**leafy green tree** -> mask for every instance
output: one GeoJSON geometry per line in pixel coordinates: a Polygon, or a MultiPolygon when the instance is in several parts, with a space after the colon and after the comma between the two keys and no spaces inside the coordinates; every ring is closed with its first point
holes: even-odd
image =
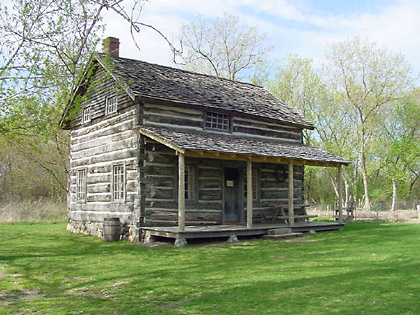
{"type": "MultiPolygon", "coordinates": [[[[270,91],[306,118],[314,123],[315,130],[304,130],[304,139],[306,144],[320,147],[351,160],[355,158],[351,146],[354,142],[349,128],[351,124],[350,118],[346,109],[336,105],[340,102],[333,90],[329,87],[321,72],[315,70],[311,59],[305,58],[295,55],[289,55],[284,58],[273,79],[268,81],[267,86],[270,91]]],[[[305,175],[306,179],[305,185],[306,199],[310,200],[321,194],[317,193],[325,186],[324,177],[328,178],[337,195],[338,193],[335,177],[336,177],[334,170],[328,169],[322,169],[315,167],[306,167],[305,175]]],[[[348,167],[345,176],[346,183],[351,174],[352,167],[348,167]]]]}
{"type": "Polygon", "coordinates": [[[405,98],[397,102],[390,110],[384,121],[384,127],[378,135],[378,144],[376,148],[381,159],[381,168],[387,179],[391,182],[392,188],[392,203],[391,210],[396,210],[397,195],[406,196],[410,194],[420,175],[420,90],[414,90],[405,98]]]}
{"type": "Polygon", "coordinates": [[[410,67],[403,55],[392,53],[367,40],[356,37],[333,45],[330,52],[327,56],[327,67],[331,85],[341,97],[343,107],[347,108],[352,116],[353,130],[357,133],[360,168],[362,175],[366,211],[371,209],[369,193],[369,178],[367,160],[367,156],[371,150],[368,144],[375,132],[381,124],[382,118],[388,108],[392,105],[394,101],[402,97],[404,91],[411,87],[410,67]]]}

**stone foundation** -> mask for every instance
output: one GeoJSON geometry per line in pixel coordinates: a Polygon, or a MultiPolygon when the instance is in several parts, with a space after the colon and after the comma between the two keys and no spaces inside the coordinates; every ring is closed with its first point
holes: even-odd
{"type": "MultiPolygon", "coordinates": [[[[73,233],[78,233],[95,236],[101,238],[103,237],[103,223],[99,222],[79,220],[68,219],[67,230],[73,233]]],[[[121,229],[120,240],[126,240],[132,242],[139,241],[139,234],[140,232],[138,227],[132,225],[126,224],[122,224],[121,229]]]]}

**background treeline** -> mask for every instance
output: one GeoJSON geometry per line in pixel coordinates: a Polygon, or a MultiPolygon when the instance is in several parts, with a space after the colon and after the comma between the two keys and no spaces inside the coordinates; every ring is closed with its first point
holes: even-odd
{"type": "MultiPolygon", "coordinates": [[[[271,60],[268,54],[270,50],[265,35],[257,29],[249,27],[229,13],[216,20],[207,20],[202,17],[179,30],[179,41],[168,43],[173,53],[176,66],[232,79],[248,81],[265,87],[315,124],[316,130],[304,132],[305,144],[323,148],[353,162],[344,172],[347,195],[368,209],[373,202],[420,199],[420,95],[417,78],[403,55],[394,53],[366,39],[356,37],[330,46],[323,61],[317,63],[297,55],[289,55],[280,60],[271,60]]],[[[97,46],[103,33],[102,17],[106,10],[114,10],[126,21],[135,41],[141,27],[152,27],[143,24],[122,6],[123,1],[113,2],[91,0],[79,1],[13,0],[8,7],[0,5],[0,143],[0,210],[8,208],[11,201],[31,202],[45,200],[59,204],[56,208],[65,209],[67,183],[66,172],[68,134],[57,127],[62,111],[84,71],[84,67],[97,46]]],[[[336,169],[306,167],[306,201],[320,203],[333,202],[336,195],[335,179],[336,169]]],[[[136,10],[144,4],[138,0],[131,9],[136,10]]]]}

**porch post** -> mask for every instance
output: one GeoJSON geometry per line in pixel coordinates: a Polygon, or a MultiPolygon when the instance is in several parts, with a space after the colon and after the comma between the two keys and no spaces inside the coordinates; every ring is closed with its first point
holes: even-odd
{"type": "Polygon", "coordinates": [[[252,186],[252,163],[251,158],[248,158],[247,163],[247,228],[252,228],[253,205],[252,203],[253,199],[252,186]]]}
{"type": "Polygon", "coordinates": [[[338,167],[338,172],[337,176],[338,184],[338,205],[339,219],[339,223],[342,224],[343,222],[343,209],[342,205],[343,189],[342,170],[342,166],[341,163],[338,167]]]}
{"type": "Polygon", "coordinates": [[[289,176],[288,181],[289,179],[289,184],[288,203],[288,216],[289,226],[293,226],[294,224],[294,185],[293,164],[289,162],[288,174],[289,176]]]}
{"type": "Polygon", "coordinates": [[[180,231],[184,231],[185,227],[185,165],[184,154],[178,152],[178,207],[178,228],[180,231]]]}

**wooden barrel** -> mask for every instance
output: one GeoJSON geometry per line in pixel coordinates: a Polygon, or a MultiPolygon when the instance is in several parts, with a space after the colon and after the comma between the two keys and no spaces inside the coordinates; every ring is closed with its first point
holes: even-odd
{"type": "Polygon", "coordinates": [[[105,218],[103,224],[103,240],[108,242],[115,241],[119,241],[120,239],[120,234],[121,226],[119,218],[105,218]]]}

